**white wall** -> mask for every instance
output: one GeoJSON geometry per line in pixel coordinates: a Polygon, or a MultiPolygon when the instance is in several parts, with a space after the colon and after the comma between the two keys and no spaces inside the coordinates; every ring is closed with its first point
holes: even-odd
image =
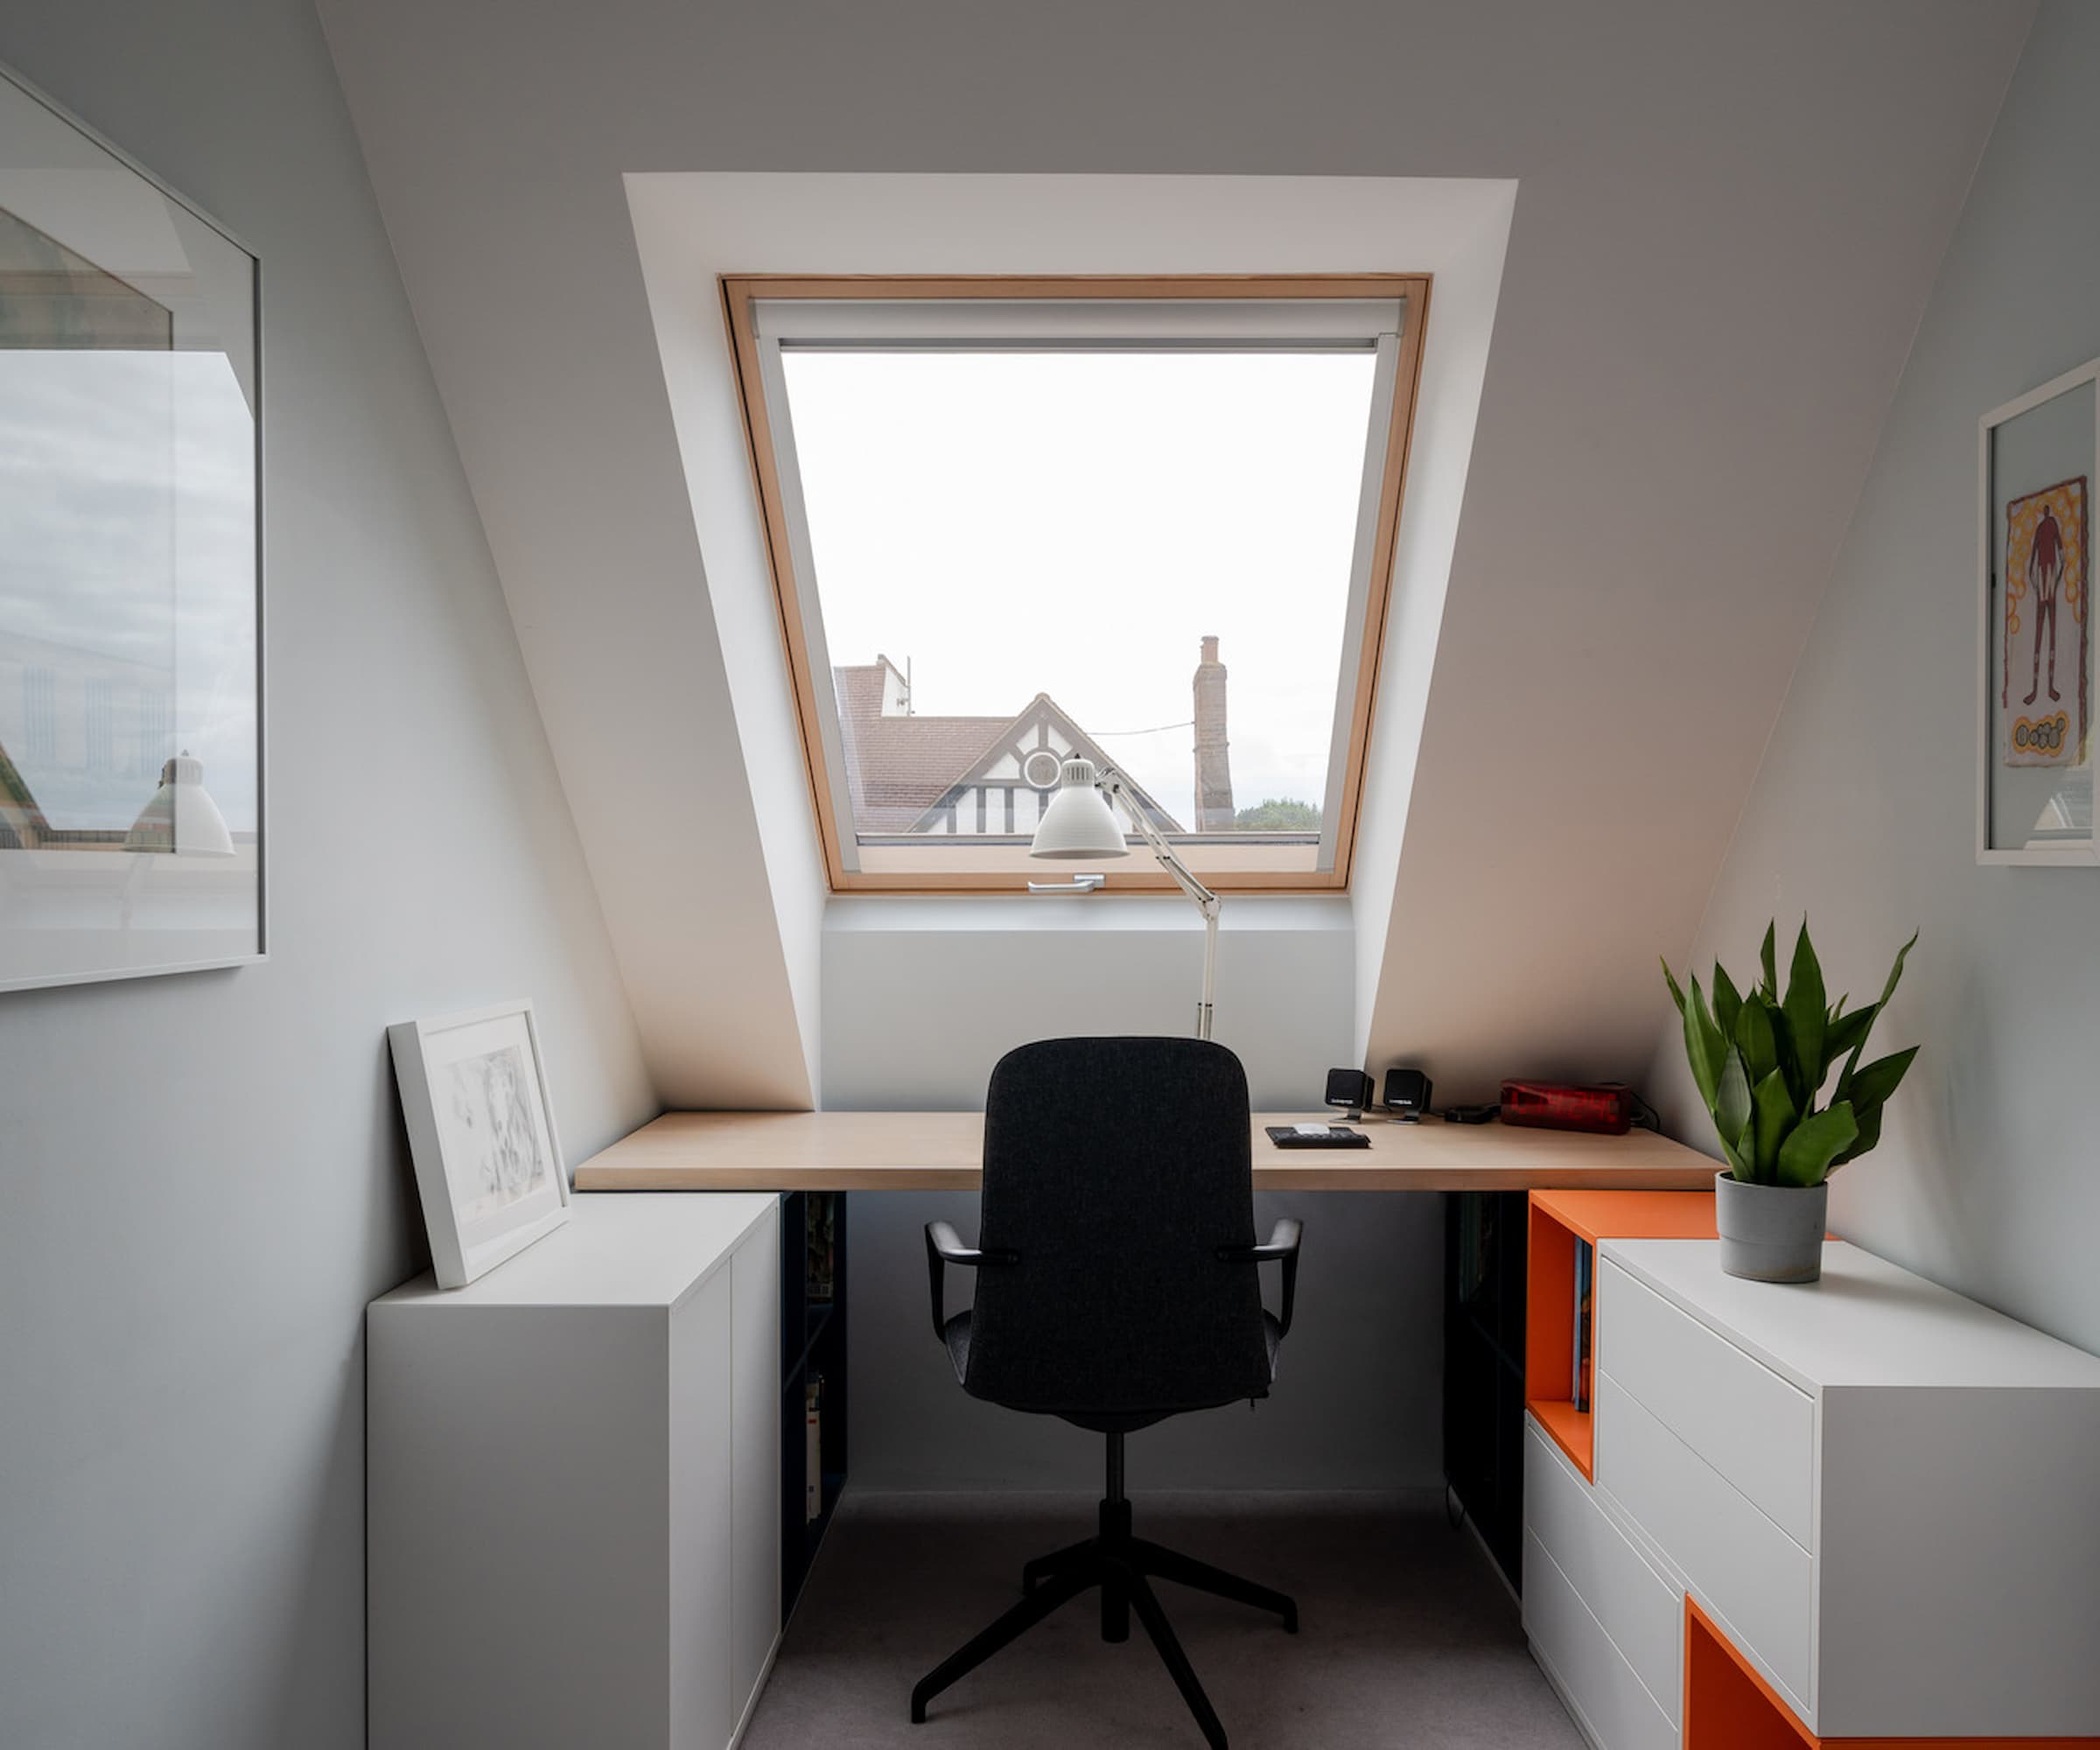
{"type": "MultiPolygon", "coordinates": [[[[834,1108],[981,1110],[990,1069],[1006,1050],[1032,1039],[1079,1033],[1188,1032],[1200,980],[1201,928],[1182,900],[1100,896],[1073,900],[834,901],[823,935],[824,1104],[834,1108]]],[[[1432,1195],[1258,1195],[1257,1226],[1290,1213],[1307,1222],[1296,1319],[1275,1393],[1252,1417],[1242,1407],[1174,1418],[1131,1441],[1132,1487],[1380,1488],[1436,1485],[1440,1474],[1441,1203],[1432,1195]]],[[[1053,1418],[1021,1416],[964,1396],[930,1326],[921,1227],[939,1217],[976,1234],[975,1196],[881,1193],[850,1201],[851,1446],[856,1487],[900,1489],[978,1487],[1099,1488],[1101,1440],[1053,1418]]],[[[1347,900],[1228,900],[1218,954],[1215,1036],[1242,1056],[1256,1108],[1319,1113],[1326,1068],[1353,1060],[1354,938],[1347,900]]]]}
{"type": "MultiPolygon", "coordinates": [[[[1870,995],[1914,925],[1923,934],[1872,1050],[1922,1041],[1924,1049],[1890,1109],[1880,1151],[1843,1169],[1833,1184],[1831,1225],[1848,1237],[2082,1345],[2100,1351],[2100,1279],[2091,1246],[2100,1225],[2100,1154],[2091,1107],[2095,1040],[2100,1038],[2100,871],[1978,868],[1972,852],[1977,681],[1977,421],[1981,414],[2100,352],[2100,239],[2091,224],[2100,116],[2090,96],[2100,73],[2100,10],[2051,4],[2036,24],[1943,264],[1853,522],[1698,938],[1697,962],[1751,962],[1766,918],[1810,916],[1833,987],[1870,995]]],[[[1653,1080],[1669,1088],[1672,1130],[1713,1151],[1673,1033],[1665,1033],[1653,1080]]],[[[1726,655],[1709,666],[1725,710],[1726,655]]],[[[1656,976],[1657,1019],[1670,1012],[1656,976]]]]}
{"type": "Polygon", "coordinates": [[[0,997],[0,1743],[42,1750],[150,1745],[157,1750],[346,1750],[363,1743],[363,1303],[419,1268],[424,1252],[382,1032],[387,1022],[521,994],[537,1001],[564,1137],[572,1162],[653,1112],[636,1036],[492,568],[311,9],[298,0],[14,0],[0,15],[0,54],[241,233],[264,259],[267,379],[271,961],[244,970],[0,997]]]}

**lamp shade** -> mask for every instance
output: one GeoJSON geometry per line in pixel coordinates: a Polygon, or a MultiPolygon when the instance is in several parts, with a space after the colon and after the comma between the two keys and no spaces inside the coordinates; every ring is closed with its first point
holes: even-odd
{"type": "Polygon", "coordinates": [[[1129,855],[1128,848],[1108,799],[1096,786],[1096,770],[1091,760],[1068,758],[1063,764],[1059,788],[1052,795],[1035,830],[1030,854],[1041,859],[1093,860],[1129,855]]]}
{"type": "Polygon", "coordinates": [[[185,752],[164,762],[160,784],[126,836],[125,847],[129,850],[196,855],[233,855],[234,849],[224,817],[201,783],[202,764],[185,752]]]}

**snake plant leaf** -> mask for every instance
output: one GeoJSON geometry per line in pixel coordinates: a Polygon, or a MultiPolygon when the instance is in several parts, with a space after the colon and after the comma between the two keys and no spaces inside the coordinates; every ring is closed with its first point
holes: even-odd
{"type": "Polygon", "coordinates": [[[1782,1072],[1775,1067],[1755,1085],[1753,1096],[1754,1110],[1753,1157],[1758,1180],[1769,1183],[1775,1178],[1780,1148],[1796,1126],[1799,1116],[1782,1072]]]}
{"type": "Polygon", "coordinates": [[[1684,994],[1668,965],[1666,959],[1662,959],[1661,962],[1668,988],[1679,1013],[1683,1016],[1687,1006],[1684,994]]]}
{"type": "Polygon", "coordinates": [[[1713,968],[1712,1006],[1716,1022],[1725,1037],[1733,1038],[1738,1015],[1744,1000],[1725,969],[1717,959],[1713,968]]]}
{"type": "Polygon", "coordinates": [[[1754,1088],[1778,1066],[1777,1043],[1771,1016],[1776,1013],[1755,990],[1741,1002],[1733,1032],[1733,1040],[1744,1056],[1746,1072],[1754,1088]]]}
{"type": "Polygon", "coordinates": [[[1920,1049],[1914,1046],[1866,1064],[1852,1074],[1850,1098],[1858,1122],[1858,1136],[1831,1163],[1832,1169],[1872,1150],[1879,1144],[1885,1103],[1899,1084],[1920,1049]]]}
{"type": "Polygon", "coordinates": [[[1852,1072],[1848,1096],[1856,1114],[1867,1106],[1879,1107],[1894,1093],[1918,1053],[1919,1047],[1912,1046],[1876,1060],[1852,1072]]]}
{"type": "Polygon", "coordinates": [[[1802,1074],[1805,1105],[1811,1102],[1824,1078],[1824,1061],[1823,1055],[1826,997],[1821,971],[1804,918],[1795,948],[1783,1006],[1792,1034],[1802,1074]]]}
{"type": "MultiPolygon", "coordinates": [[[[1871,1009],[1869,1026],[1886,1005],[1898,984],[1908,953],[1920,938],[1914,930],[1914,934],[1899,951],[1880,998],[1871,1009]]],[[[1840,1099],[1848,1098],[1866,1040],[1864,1031],[1852,1048],[1844,1070],[1838,1085],[1837,1096],[1840,1099]]]]}
{"type": "Polygon", "coordinates": [[[1874,1021],[1877,1009],[1872,1005],[1857,1010],[1835,1012],[1824,1031],[1822,1070],[1826,1076],[1830,1065],[1841,1057],[1847,1056],[1863,1043],[1874,1021]]]}
{"type": "Polygon", "coordinates": [[[1753,1118],[1753,1096],[1742,1054],[1732,1044],[1726,1047],[1713,1111],[1714,1121],[1723,1140],[1736,1139],[1740,1151],[1741,1140],[1753,1118]]]}
{"type": "Polygon", "coordinates": [[[1824,1110],[1805,1118],[1782,1143],[1776,1160],[1778,1182],[1810,1189],[1824,1180],[1833,1160],[1856,1140],[1858,1127],[1851,1103],[1839,1100],[1824,1110]]]}
{"type": "Polygon", "coordinates": [[[1880,1139],[1884,1108],[1877,1106],[1857,1115],[1858,1133],[1854,1140],[1832,1159],[1826,1172],[1827,1177],[1852,1160],[1870,1152],[1877,1146],[1880,1139]]]}
{"type": "Polygon", "coordinates": [[[1690,999],[1684,1010],[1684,1025],[1688,1060],[1697,1085],[1710,1113],[1715,1111],[1726,1042],[1720,1038],[1695,975],[1692,978],[1690,999]]]}
{"type": "Polygon", "coordinates": [[[1775,920],[1768,925],[1760,948],[1760,959],[1763,976],[1761,988],[1775,1003],[1779,997],[1776,978],[1775,946],[1775,920]]]}
{"type": "Polygon", "coordinates": [[[1808,1068],[1801,1060],[1791,1025],[1784,1009],[1774,999],[1764,1004],[1765,1016],[1773,1032],[1777,1066],[1784,1075],[1797,1112],[1805,1113],[1813,1108],[1815,1089],[1810,1082],[1808,1068]]]}

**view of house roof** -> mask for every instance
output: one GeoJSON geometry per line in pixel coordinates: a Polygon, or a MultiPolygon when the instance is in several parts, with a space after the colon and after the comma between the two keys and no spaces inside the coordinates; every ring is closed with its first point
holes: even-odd
{"type": "Polygon", "coordinates": [[[866,832],[906,832],[978,760],[1015,720],[1007,717],[883,716],[883,686],[889,667],[879,663],[833,669],[848,782],[856,825],[866,832]]]}
{"type": "MultiPolygon", "coordinates": [[[[883,690],[897,671],[884,659],[874,663],[833,668],[849,792],[858,830],[876,833],[906,833],[928,829],[930,816],[948,794],[996,761],[1027,727],[1046,711],[1077,753],[1103,765],[1109,757],[1046,694],[1040,694],[1012,716],[885,715],[883,690]]],[[[1184,829],[1132,780],[1130,788],[1163,831],[1180,834],[1184,829]]]]}

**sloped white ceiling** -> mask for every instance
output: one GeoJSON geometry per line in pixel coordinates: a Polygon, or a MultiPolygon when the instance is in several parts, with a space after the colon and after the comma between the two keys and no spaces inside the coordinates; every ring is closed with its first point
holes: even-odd
{"type": "Polygon", "coordinates": [[[508,5],[496,0],[319,0],[379,199],[483,515],[664,1098],[691,1102],[802,1103],[814,1086],[820,870],[804,794],[748,776],[777,755],[778,653],[749,654],[749,603],[710,598],[621,181],[624,172],[734,170],[1139,172],[1516,178],[1520,187],[1446,600],[1396,624],[1380,716],[1357,872],[1358,1025],[1370,1061],[1424,1060],[1454,1095],[1517,1069],[1600,1074],[1639,1067],[1656,1024],[1655,954],[1688,944],[1853,502],[1936,265],[2032,15],[2030,0],[1433,4],[1086,0],[1023,9],[934,0],[724,7],[661,0],[508,5]],[[582,592],[604,604],[585,639],[550,609],[582,592]]]}

